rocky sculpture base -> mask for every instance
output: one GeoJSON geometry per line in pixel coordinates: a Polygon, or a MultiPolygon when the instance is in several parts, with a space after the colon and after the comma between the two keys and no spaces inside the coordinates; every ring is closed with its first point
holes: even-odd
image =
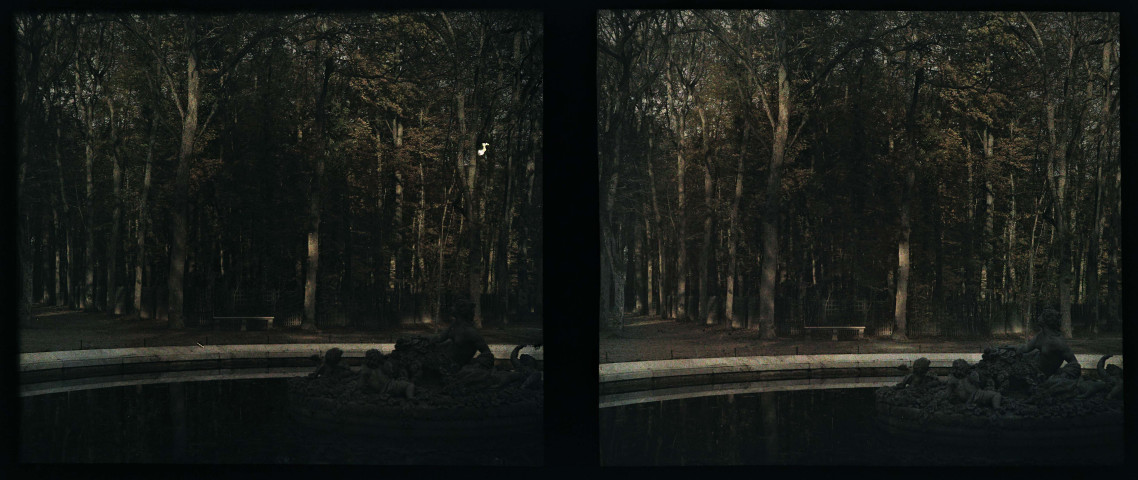
{"type": "MultiPolygon", "coordinates": [[[[892,435],[917,441],[934,442],[962,446],[1013,448],[1054,447],[1058,445],[1089,446],[1123,441],[1123,403],[1121,399],[1108,399],[1103,392],[1082,397],[1077,387],[1056,392],[1044,377],[1032,367],[1029,359],[1007,352],[1001,355],[985,355],[985,359],[969,367],[985,381],[986,387],[1001,394],[1000,407],[978,402],[963,401],[953,395],[947,382],[935,381],[905,388],[883,387],[876,391],[876,419],[879,425],[892,435]]],[[[1081,381],[1097,382],[1097,375],[1090,371],[1081,381]]]]}
{"type": "Polygon", "coordinates": [[[523,385],[521,381],[504,382],[497,387],[455,384],[462,375],[457,375],[455,366],[442,365],[445,359],[436,345],[423,338],[412,337],[398,340],[394,353],[385,357],[378,351],[371,351],[358,372],[339,361],[341,353],[338,349],[329,350],[320,368],[310,376],[288,379],[288,410],[295,421],[303,426],[342,433],[399,439],[451,439],[530,438],[539,440],[543,422],[543,392],[540,383],[523,385]],[[387,374],[382,383],[388,382],[398,374],[404,385],[413,381],[413,394],[404,388],[388,388],[367,381],[365,371],[387,374]]]}

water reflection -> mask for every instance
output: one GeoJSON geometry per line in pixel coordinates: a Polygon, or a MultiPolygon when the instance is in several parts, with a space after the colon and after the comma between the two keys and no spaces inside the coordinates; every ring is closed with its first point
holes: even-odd
{"type": "Polygon", "coordinates": [[[285,378],[130,385],[22,397],[19,458],[22,462],[139,463],[277,463],[386,464],[476,464],[541,465],[543,444],[539,431],[534,442],[519,438],[499,439],[489,435],[482,442],[436,440],[415,442],[364,438],[306,429],[295,424],[287,413],[287,386],[285,378]]]}
{"type": "Polygon", "coordinates": [[[991,450],[939,447],[934,444],[896,440],[878,428],[875,419],[873,387],[853,389],[787,391],[709,396],[625,405],[600,410],[600,456],[602,465],[724,465],[747,464],[837,465],[1068,464],[1102,465],[1122,462],[1122,445],[1087,447],[1062,445],[1051,451],[1027,450],[991,450]]]}

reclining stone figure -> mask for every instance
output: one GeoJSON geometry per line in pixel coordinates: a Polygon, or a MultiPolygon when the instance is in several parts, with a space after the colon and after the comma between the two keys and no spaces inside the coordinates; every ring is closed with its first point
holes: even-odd
{"type": "Polygon", "coordinates": [[[979,373],[973,370],[966,360],[958,359],[953,362],[952,372],[946,380],[949,390],[950,397],[969,405],[976,404],[998,408],[1000,407],[1002,396],[998,391],[983,389],[979,373]]]}
{"type": "Polygon", "coordinates": [[[1107,399],[1122,399],[1122,393],[1123,369],[1115,365],[1105,366],[1106,360],[1114,355],[1105,355],[1101,357],[1096,366],[1098,376],[1097,380],[1082,379],[1079,388],[1079,398],[1086,398],[1100,393],[1104,394],[1107,399]]]}
{"type": "Polygon", "coordinates": [[[394,378],[389,374],[392,370],[391,362],[387,362],[383,354],[378,349],[370,349],[365,354],[365,362],[360,371],[361,386],[366,392],[386,394],[414,399],[415,384],[403,378],[394,378]]]}

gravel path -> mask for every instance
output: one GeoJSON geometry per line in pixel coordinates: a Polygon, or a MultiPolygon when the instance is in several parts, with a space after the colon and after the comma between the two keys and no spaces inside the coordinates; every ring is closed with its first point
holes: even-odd
{"type": "MultiPolygon", "coordinates": [[[[119,317],[98,313],[87,313],[56,307],[37,307],[32,310],[35,316],[34,325],[19,328],[19,353],[100,348],[121,348],[153,346],[225,345],[250,344],[342,343],[393,343],[398,337],[411,334],[428,335],[436,333],[431,325],[417,325],[406,328],[386,330],[361,330],[341,327],[327,328],[318,332],[302,331],[298,329],[274,327],[271,331],[250,324],[249,331],[241,332],[235,327],[219,329],[189,327],[181,330],[168,329],[165,321],[119,317]]],[[[492,327],[480,330],[487,343],[518,344],[543,343],[541,323],[524,323],[511,325],[503,329],[492,327]]]]}
{"type": "MultiPolygon", "coordinates": [[[[601,330],[599,342],[599,363],[715,357],[773,355],[873,353],[920,353],[981,352],[985,346],[1023,343],[1027,338],[1020,336],[968,339],[923,338],[902,342],[868,336],[860,340],[840,335],[839,341],[833,341],[828,333],[806,337],[784,338],[765,342],[758,331],[743,329],[735,330],[720,326],[708,326],[691,323],[680,323],[655,317],[629,317],[622,332],[601,330]]],[[[1091,339],[1076,330],[1076,337],[1068,342],[1075,353],[1123,354],[1123,344],[1121,334],[1103,335],[1091,339]]]]}

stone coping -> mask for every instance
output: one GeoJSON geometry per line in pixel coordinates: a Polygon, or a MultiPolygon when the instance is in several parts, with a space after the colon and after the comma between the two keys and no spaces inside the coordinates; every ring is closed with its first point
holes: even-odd
{"type": "MultiPolygon", "coordinates": [[[[321,355],[329,349],[335,347],[342,348],[345,358],[363,358],[367,350],[375,348],[389,354],[394,348],[394,343],[322,343],[318,344],[222,345],[169,346],[134,348],[100,349],[25,353],[19,355],[19,368],[21,373],[68,368],[113,366],[117,365],[151,363],[233,360],[240,359],[256,359],[307,358],[314,354],[321,355]]],[[[491,344],[490,348],[496,359],[508,359],[511,352],[517,345],[509,344],[491,344]]],[[[532,355],[538,360],[543,360],[543,350],[528,346],[520,352],[532,355]]]]}
{"type": "Polygon", "coordinates": [[[635,404],[700,397],[787,391],[831,389],[872,388],[895,385],[904,377],[894,376],[895,377],[813,378],[708,384],[609,394],[600,396],[599,409],[635,404]]]}
{"type": "Polygon", "coordinates": [[[105,376],[86,377],[21,385],[19,396],[24,397],[112,387],[204,381],[265,379],[298,377],[306,375],[312,371],[312,367],[264,367],[260,368],[216,369],[181,371],[172,371],[105,376]]]}
{"type": "MultiPolygon", "coordinates": [[[[706,376],[735,373],[789,370],[808,370],[885,368],[896,367],[903,364],[911,366],[912,362],[921,357],[929,358],[932,368],[949,368],[954,360],[962,358],[972,363],[978,362],[983,356],[979,353],[891,353],[887,354],[844,354],[731,357],[611,363],[599,364],[599,383],[695,376],[706,376]]],[[[1095,354],[1075,354],[1076,358],[1085,370],[1093,370],[1101,355],[1095,354]]],[[[1106,363],[1122,366],[1122,355],[1114,355],[1106,363]]]]}

